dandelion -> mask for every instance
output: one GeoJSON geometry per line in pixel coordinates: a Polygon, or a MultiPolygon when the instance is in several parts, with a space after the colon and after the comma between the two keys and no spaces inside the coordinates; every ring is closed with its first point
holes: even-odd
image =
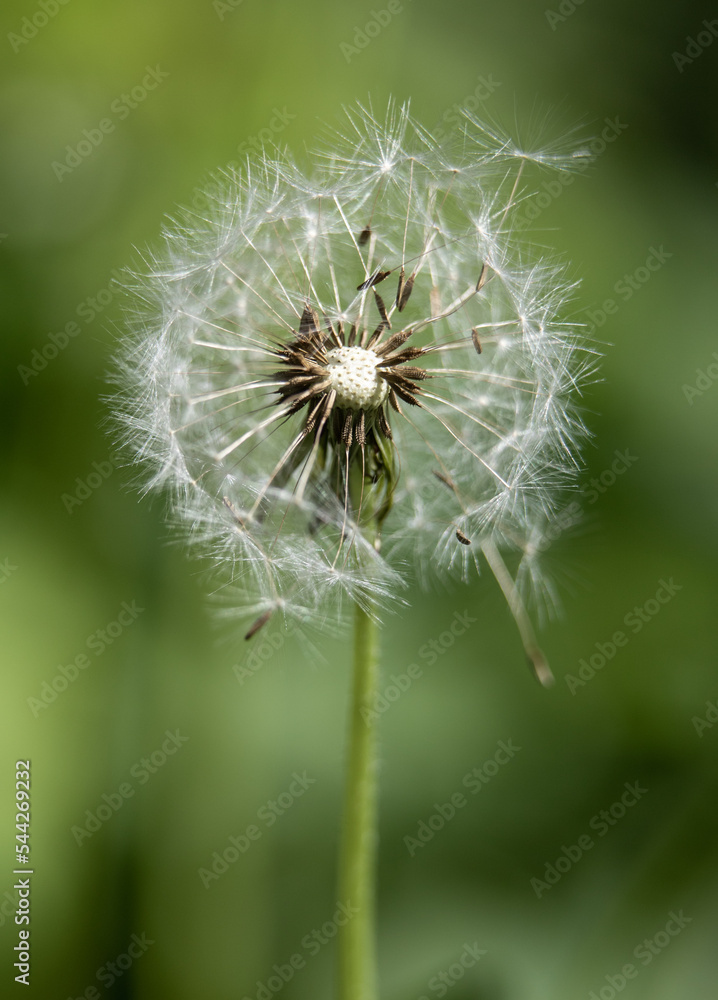
{"type": "Polygon", "coordinates": [[[139,286],[138,333],[122,360],[124,437],[151,473],[146,488],[168,487],[174,517],[186,525],[199,553],[211,555],[250,639],[273,615],[321,627],[340,617],[346,602],[356,607],[355,679],[341,881],[343,894],[360,908],[340,942],[341,995],[344,1000],[373,997],[372,892],[374,809],[374,733],[360,709],[372,706],[377,679],[375,619],[400,601],[407,578],[468,577],[488,564],[506,596],[532,668],[543,684],[552,679],[526,611],[529,594],[555,596],[538,563],[539,542],[579,468],[579,445],[586,431],[572,399],[593,364],[575,329],[560,318],[573,289],[560,265],[537,256],[517,239],[511,219],[524,198],[527,167],[574,170],[582,154],[563,149],[528,152],[466,112],[460,142],[442,147],[401,108],[390,105],[384,121],[362,106],[350,111],[304,169],[279,149],[219,178],[205,215],[187,214],[166,233],[166,248],[139,286]]]}

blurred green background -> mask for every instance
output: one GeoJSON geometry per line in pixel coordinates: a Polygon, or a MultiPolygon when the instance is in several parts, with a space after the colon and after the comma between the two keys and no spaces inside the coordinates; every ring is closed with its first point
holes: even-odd
{"type": "Polygon", "coordinates": [[[156,241],[165,214],[192,200],[211,172],[261,136],[303,150],[346,101],[408,99],[423,124],[450,131],[454,104],[466,103],[522,135],[583,123],[588,135],[617,132],[585,174],[545,204],[532,226],[533,238],[565,256],[582,284],[576,314],[606,346],[602,378],[584,398],[593,432],[586,483],[610,469],[617,451],[631,453],[630,467],[600,494],[585,492],[586,529],[560,535],[549,554],[563,588],[565,618],[541,634],[558,679],[548,693],[532,682],[502,596],[488,578],[453,592],[419,593],[383,630],[385,684],[416,661],[424,673],[383,716],[379,926],[382,1000],[557,1000],[585,997],[707,998],[716,996],[718,925],[716,587],[718,340],[716,336],[717,42],[703,23],[718,11],[703,4],[573,3],[402,0],[367,45],[358,34],[386,5],[192,0],[107,3],[4,0],[0,38],[0,314],[2,325],[2,542],[0,553],[3,683],[0,734],[0,927],[2,994],[52,998],[332,997],[334,949],[313,935],[337,910],[334,863],[340,809],[349,659],[348,639],[327,639],[319,660],[275,628],[253,662],[240,641],[218,642],[196,569],[169,540],[161,502],[139,501],[114,463],[102,396],[122,318],[112,277],[156,241]],[[15,760],[30,758],[33,777],[32,987],[14,983],[13,794],[15,760]],[[200,873],[253,823],[262,836],[205,887],[200,873]],[[493,757],[499,740],[521,748],[475,795],[462,779],[493,757]],[[432,666],[419,650],[449,628],[457,611],[477,619],[432,666]],[[458,791],[466,804],[420,849],[407,842],[458,791]],[[304,772],[315,781],[270,826],[263,809],[304,772]],[[596,817],[620,800],[627,782],[646,791],[606,828],[596,817]],[[96,142],[71,170],[61,167],[85,129],[96,142]],[[72,831],[99,810],[110,817],[79,844],[72,831]],[[288,982],[270,978],[297,953],[307,962],[288,982]],[[574,683],[582,659],[601,663],[606,665],[584,684],[574,683]],[[653,615],[660,579],[681,588],[653,615]],[[611,636],[623,628],[630,640],[609,659],[611,636]],[[537,886],[560,858],[561,879],[545,889],[537,886]],[[623,621],[638,605],[646,619],[634,633],[623,621]],[[486,953],[473,965],[467,944],[486,953]],[[680,911],[691,921],[665,926],[680,911]]]}

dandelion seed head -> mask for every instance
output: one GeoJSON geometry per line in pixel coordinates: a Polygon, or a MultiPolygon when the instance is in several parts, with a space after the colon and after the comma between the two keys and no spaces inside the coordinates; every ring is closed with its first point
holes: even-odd
{"type": "Polygon", "coordinates": [[[468,579],[488,545],[523,559],[521,579],[540,581],[530,540],[556,504],[556,494],[575,477],[585,429],[573,397],[593,369],[594,356],[560,317],[574,290],[559,264],[536,257],[511,229],[531,165],[570,170],[574,151],[559,146],[530,154],[467,112],[457,146],[441,148],[404,108],[391,104],[382,120],[362,105],[351,109],[303,169],[278,149],[216,179],[205,214],[189,213],[167,227],[165,248],[139,277],[133,335],[124,353],[118,406],[125,441],[148,471],[145,488],[169,490],[174,521],[183,524],[195,551],[211,557],[218,570],[217,589],[245,604],[248,618],[270,614],[335,621],[347,600],[368,607],[395,607],[412,571],[423,581],[443,575],[468,579]]]}

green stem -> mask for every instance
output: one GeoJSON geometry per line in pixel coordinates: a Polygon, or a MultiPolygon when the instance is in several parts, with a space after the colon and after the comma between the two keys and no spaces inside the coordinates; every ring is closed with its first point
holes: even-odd
{"type": "Polygon", "coordinates": [[[375,945],[375,877],[377,834],[377,793],[376,714],[374,710],[378,679],[378,630],[375,621],[357,605],[355,613],[354,669],[344,813],[339,865],[339,902],[347,905],[353,915],[338,932],[339,983],[338,1000],[377,1000],[375,945]]]}

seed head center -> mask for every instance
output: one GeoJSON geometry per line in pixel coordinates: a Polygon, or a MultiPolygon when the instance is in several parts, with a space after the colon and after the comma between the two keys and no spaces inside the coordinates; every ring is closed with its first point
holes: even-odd
{"type": "Polygon", "coordinates": [[[327,374],[332,388],[336,391],[336,405],[342,408],[371,410],[381,407],[389,393],[389,385],[380,375],[377,364],[381,359],[374,351],[356,346],[341,346],[328,351],[327,374]]]}

